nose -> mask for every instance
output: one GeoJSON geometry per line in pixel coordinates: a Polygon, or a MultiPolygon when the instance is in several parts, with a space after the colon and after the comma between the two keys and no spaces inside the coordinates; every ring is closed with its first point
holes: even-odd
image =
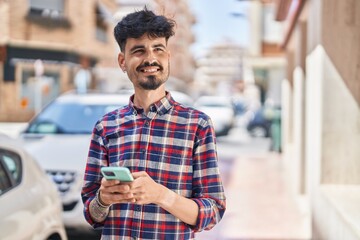
{"type": "Polygon", "coordinates": [[[152,64],[156,62],[157,62],[156,56],[155,55],[152,51],[148,51],[148,53],[146,57],[145,62],[149,62],[147,63],[152,64]]]}

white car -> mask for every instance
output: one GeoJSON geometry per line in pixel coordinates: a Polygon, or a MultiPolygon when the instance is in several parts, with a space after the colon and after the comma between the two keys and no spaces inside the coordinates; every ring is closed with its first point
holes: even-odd
{"type": "Polygon", "coordinates": [[[41,166],[53,180],[56,184],[62,200],[63,208],[63,218],[66,229],[69,233],[76,234],[81,233],[98,235],[85,220],[83,213],[83,204],[81,198],[81,191],[86,163],[89,147],[91,134],[96,122],[105,114],[122,106],[128,104],[131,93],[111,94],[96,93],[78,94],[74,92],[70,92],[60,96],[43,109],[29,124],[23,133],[20,134],[20,138],[23,142],[25,147],[38,161],[41,166]]]}
{"type": "Polygon", "coordinates": [[[66,240],[67,238],[62,218],[62,207],[60,198],[55,185],[48,177],[35,160],[24,150],[19,142],[5,135],[0,134],[0,204],[1,208],[0,215],[0,239],[5,240],[21,239],[40,240],[66,240]]]}
{"type": "Polygon", "coordinates": [[[230,97],[222,96],[200,96],[196,101],[194,105],[196,109],[201,111],[208,115],[211,119],[214,125],[214,129],[217,136],[227,135],[230,130],[234,125],[235,113],[232,101],[230,97]]]}
{"type": "Polygon", "coordinates": [[[170,90],[171,95],[175,101],[176,101],[184,105],[185,106],[189,107],[193,107],[194,103],[194,101],[192,97],[191,97],[187,94],[183,92],[177,91],[172,91],[170,90]]]}

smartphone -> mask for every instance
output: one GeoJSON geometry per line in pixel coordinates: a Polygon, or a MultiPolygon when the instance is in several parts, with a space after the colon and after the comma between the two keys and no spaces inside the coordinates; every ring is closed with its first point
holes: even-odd
{"type": "Polygon", "coordinates": [[[101,170],[102,175],[108,180],[119,180],[122,182],[130,182],[134,180],[132,175],[128,168],[124,167],[102,167],[101,170]]]}

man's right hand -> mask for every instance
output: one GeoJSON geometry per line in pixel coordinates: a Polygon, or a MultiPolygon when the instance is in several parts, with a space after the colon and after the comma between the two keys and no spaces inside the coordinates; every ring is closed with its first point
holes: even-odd
{"type": "Polygon", "coordinates": [[[118,180],[106,180],[104,177],[101,182],[99,197],[99,202],[105,205],[111,205],[117,203],[133,203],[136,201],[133,194],[130,192],[131,188],[130,183],[122,183],[118,180]]]}

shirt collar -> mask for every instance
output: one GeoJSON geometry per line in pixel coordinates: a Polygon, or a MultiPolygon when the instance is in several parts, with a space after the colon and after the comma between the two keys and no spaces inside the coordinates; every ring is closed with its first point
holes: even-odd
{"type": "MultiPolygon", "coordinates": [[[[150,106],[150,111],[154,112],[158,112],[159,115],[162,115],[169,111],[173,106],[175,103],[175,102],[170,93],[171,92],[166,91],[166,95],[161,99],[150,106]]],[[[134,93],[130,98],[129,102],[129,106],[133,109],[134,109],[134,113],[136,113],[138,114],[143,112],[143,109],[141,108],[136,107],[134,104],[134,93]]]]}

